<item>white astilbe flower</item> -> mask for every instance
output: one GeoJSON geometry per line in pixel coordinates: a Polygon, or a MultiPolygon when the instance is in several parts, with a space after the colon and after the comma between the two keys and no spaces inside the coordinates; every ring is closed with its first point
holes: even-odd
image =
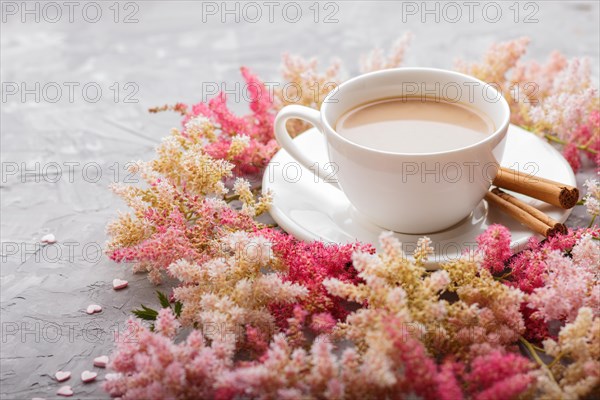
{"type": "Polygon", "coordinates": [[[584,184],[587,190],[587,194],[583,197],[583,203],[586,207],[588,213],[594,218],[600,214],[600,183],[595,179],[587,179],[584,184]]]}
{"type": "Polygon", "coordinates": [[[444,290],[448,286],[450,282],[450,278],[448,272],[444,270],[439,270],[432,273],[425,281],[425,286],[429,289],[434,292],[439,292],[444,290]]]}
{"type": "Polygon", "coordinates": [[[228,158],[230,159],[240,154],[249,146],[250,142],[250,137],[245,135],[236,135],[232,137],[230,146],[227,153],[228,158]]]}
{"type": "Polygon", "coordinates": [[[212,141],[216,139],[215,129],[212,123],[205,117],[200,115],[192,118],[185,124],[185,132],[188,136],[193,137],[204,137],[210,141],[212,141]]]}

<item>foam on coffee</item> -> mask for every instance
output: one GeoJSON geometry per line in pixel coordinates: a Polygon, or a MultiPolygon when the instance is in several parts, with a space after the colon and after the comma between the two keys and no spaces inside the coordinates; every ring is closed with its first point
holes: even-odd
{"type": "Polygon", "coordinates": [[[431,153],[448,151],[465,147],[480,142],[495,131],[493,121],[484,113],[468,105],[425,98],[402,98],[401,97],[374,101],[358,106],[342,115],[337,121],[335,129],[340,135],[357,144],[377,150],[400,153],[431,153]]]}

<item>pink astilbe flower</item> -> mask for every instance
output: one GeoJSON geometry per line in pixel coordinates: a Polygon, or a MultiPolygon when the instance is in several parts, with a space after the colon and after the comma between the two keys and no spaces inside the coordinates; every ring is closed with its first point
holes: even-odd
{"type": "Polygon", "coordinates": [[[325,312],[326,313],[318,313],[313,315],[311,319],[311,327],[313,331],[319,334],[330,333],[336,325],[338,321],[329,313],[325,312]]]}
{"type": "Polygon", "coordinates": [[[575,173],[577,173],[581,166],[581,160],[579,152],[577,146],[572,143],[568,143],[563,149],[562,154],[569,164],[575,173]]]}
{"type": "Polygon", "coordinates": [[[177,320],[175,316],[169,308],[162,308],[159,312],[155,324],[155,331],[159,333],[168,338],[173,339],[178,331],[181,325],[177,320]]]}
{"type": "Polygon", "coordinates": [[[216,134],[204,135],[208,142],[204,147],[204,151],[213,158],[231,161],[236,167],[236,172],[241,174],[260,172],[265,166],[278,148],[273,132],[273,122],[275,114],[273,104],[273,100],[263,82],[250,72],[248,68],[242,67],[241,72],[246,82],[246,88],[250,98],[250,104],[251,114],[244,116],[237,116],[231,112],[227,106],[226,94],[221,93],[207,102],[202,102],[194,105],[184,115],[182,122],[184,128],[183,135],[189,135],[190,123],[200,116],[206,119],[217,130],[216,134]],[[248,137],[245,147],[232,152],[232,146],[235,146],[235,137],[248,137]]]}
{"type": "MultiPolygon", "coordinates": [[[[130,319],[127,338],[118,342],[117,349],[111,357],[110,368],[117,373],[104,383],[105,390],[112,396],[124,399],[156,399],[213,398],[215,394],[216,381],[232,366],[233,348],[219,344],[212,347],[207,346],[200,331],[193,331],[183,343],[175,344],[169,336],[152,332],[137,322],[130,319]]],[[[160,313],[156,323],[172,334],[171,328],[175,327],[170,309],[165,309],[160,313]]]]}
{"type": "MultiPolygon", "coordinates": [[[[544,286],[536,289],[529,298],[529,305],[539,311],[534,315],[547,321],[556,320],[570,322],[574,320],[580,308],[586,306],[596,310],[600,313],[600,282],[596,273],[574,263],[572,259],[563,256],[555,250],[549,254],[546,261],[548,271],[544,286]]],[[[596,260],[594,267],[597,271],[599,264],[596,260]]]]}
{"type": "Polygon", "coordinates": [[[573,130],[571,138],[572,142],[577,143],[590,160],[595,161],[597,166],[600,166],[600,163],[596,162],[596,158],[600,152],[600,109],[592,107],[592,109],[589,114],[587,121],[583,121],[575,130],[573,130]]]}
{"type": "Polygon", "coordinates": [[[464,373],[464,366],[460,363],[447,360],[439,367],[439,371],[435,378],[438,389],[439,400],[462,400],[464,397],[463,391],[461,387],[461,383],[457,377],[464,373]]]}
{"type": "Polygon", "coordinates": [[[538,105],[538,99],[546,96],[551,93],[557,76],[568,65],[568,60],[564,55],[557,51],[550,52],[547,62],[542,64],[535,60],[530,60],[526,62],[519,61],[514,67],[510,80],[513,82],[536,84],[531,86],[531,90],[524,92],[532,102],[532,105],[538,105]]]}
{"type": "MultiPolygon", "coordinates": [[[[437,380],[438,368],[434,360],[427,354],[427,350],[420,341],[409,336],[405,330],[396,328],[403,325],[402,321],[391,319],[388,324],[387,332],[394,348],[391,354],[391,359],[395,363],[394,367],[403,369],[403,376],[396,376],[397,382],[391,393],[415,393],[419,398],[428,399],[438,399],[446,394],[441,393],[440,389],[444,389],[450,386],[452,391],[457,395],[460,389],[456,383],[456,378],[446,372],[443,377],[437,380]],[[441,388],[437,386],[440,382],[443,384],[441,388]]],[[[460,393],[459,400],[462,396],[462,393],[460,393]]]]}
{"type": "MultiPolygon", "coordinates": [[[[155,283],[159,283],[161,279],[161,271],[166,269],[171,263],[182,258],[195,258],[200,257],[186,233],[187,229],[186,222],[182,215],[179,211],[175,210],[165,219],[166,224],[157,226],[156,231],[152,236],[141,243],[131,247],[125,247],[119,248],[110,253],[110,258],[117,262],[134,262],[138,263],[138,269],[150,272],[149,278],[155,283]]],[[[149,210],[147,218],[152,219],[153,210],[149,210]]]]}
{"type": "MultiPolygon", "coordinates": [[[[536,299],[532,302],[528,300],[524,301],[521,307],[521,311],[525,319],[526,331],[525,335],[528,340],[540,340],[550,336],[547,321],[543,316],[549,310],[554,316],[571,312],[566,310],[573,310],[572,295],[585,296],[585,292],[577,294],[573,293],[563,302],[553,285],[558,284],[564,273],[569,276],[578,274],[578,264],[587,266],[594,263],[594,248],[587,248],[590,244],[597,247],[591,237],[598,237],[598,230],[580,229],[575,231],[571,230],[566,234],[558,234],[546,240],[542,243],[532,238],[527,248],[510,260],[509,267],[511,271],[505,283],[509,285],[517,287],[527,294],[538,293],[531,298],[536,299]],[[541,299],[542,295],[554,298],[559,304],[545,304],[541,299]],[[568,252],[574,252],[575,267],[571,258],[565,257],[568,252]],[[568,263],[567,270],[563,271],[559,266],[568,263]],[[542,311],[537,310],[538,305],[542,307],[542,311]],[[555,269],[551,270],[554,264],[555,269]],[[557,308],[562,308],[561,312],[557,308]]],[[[593,276],[586,272],[586,278],[589,282],[583,286],[593,285],[589,278],[593,276]]],[[[575,304],[579,304],[580,300],[576,300],[575,304]]],[[[562,295],[567,294],[561,290],[562,295]]],[[[577,287],[582,287],[580,282],[577,287]]]]}
{"type": "Polygon", "coordinates": [[[565,253],[572,251],[574,246],[585,237],[596,238],[600,236],[600,232],[598,228],[586,229],[569,230],[567,234],[557,234],[540,243],[537,239],[533,238],[529,241],[527,248],[511,259],[508,265],[511,271],[507,284],[520,288],[525,293],[531,293],[537,288],[544,287],[549,269],[547,262],[548,256],[554,251],[565,253]]]}
{"type": "Polygon", "coordinates": [[[455,66],[460,71],[473,75],[497,87],[508,101],[511,109],[511,123],[523,126],[535,133],[561,145],[570,146],[563,152],[575,170],[579,166],[579,157],[576,153],[581,151],[598,164],[600,143],[600,100],[597,89],[592,86],[589,60],[576,58],[569,60],[557,52],[552,53],[547,63],[542,65],[534,60],[525,62],[521,60],[530,41],[526,38],[521,38],[516,40],[493,44],[484,56],[482,63],[467,63],[459,60],[455,66]]]}
{"type": "Polygon", "coordinates": [[[517,399],[528,390],[534,378],[530,373],[533,367],[532,362],[522,356],[512,353],[503,353],[499,351],[495,351],[486,355],[475,358],[470,365],[470,371],[464,376],[473,399],[480,400],[511,399],[517,399]]]}
{"type": "MultiPolygon", "coordinates": [[[[183,128],[174,130],[158,145],[154,161],[134,163],[130,171],[141,174],[145,187],[116,185],[113,189],[132,210],[109,225],[108,253],[115,261],[135,263],[134,271],[148,271],[150,280],[158,282],[165,271],[180,282],[170,297],[182,307],[176,318],[170,308],[160,309],[152,330],[131,319],[126,332],[116,336],[117,345],[104,386],[111,396],[126,399],[362,399],[381,398],[399,399],[486,400],[528,398],[584,398],[596,395],[600,381],[600,228],[576,229],[539,241],[532,238],[524,251],[512,256],[509,231],[501,225],[493,225],[477,238],[478,249],[431,272],[424,265],[432,253],[432,241],[422,237],[410,259],[391,231],[381,235],[378,253],[371,245],[306,243],[255,219],[269,208],[271,193],[258,197],[258,189],[238,175],[260,174],[278,148],[273,136],[273,119],[279,107],[296,103],[319,109],[325,96],[341,82],[339,62],[319,73],[317,61],[285,55],[283,60],[285,88],[270,98],[265,85],[246,68],[240,69],[250,96],[250,114],[239,116],[230,111],[224,93],[200,104],[159,107],[151,111],[173,110],[181,114],[183,128]],[[535,341],[552,360],[546,365],[531,362],[519,354],[519,343],[530,347],[527,340],[535,341]],[[182,335],[185,326],[188,337],[176,342],[182,335]]],[[[524,38],[491,46],[482,63],[458,63],[459,69],[495,84],[509,101],[512,121],[560,145],[575,170],[581,165],[581,151],[598,163],[600,146],[600,103],[596,89],[591,86],[589,62],[552,53],[546,64],[521,60],[529,41],[524,38]]],[[[377,49],[364,64],[366,70],[397,67],[401,63],[411,36],[405,34],[395,45],[387,59],[377,49]]],[[[584,203],[592,217],[600,214],[600,185],[590,179],[584,203]]],[[[293,136],[307,128],[305,123],[291,120],[288,127],[293,136]]]]}
{"type": "Polygon", "coordinates": [[[510,233],[506,227],[498,224],[494,224],[487,228],[485,232],[477,237],[478,249],[482,259],[481,266],[493,273],[497,273],[502,272],[505,268],[505,262],[511,257],[512,253],[510,249],[511,239],[510,233]]]}
{"type": "Polygon", "coordinates": [[[257,355],[261,355],[267,351],[269,343],[269,337],[262,331],[252,326],[246,326],[246,343],[249,349],[257,355]]]}
{"type": "Polygon", "coordinates": [[[248,68],[242,66],[241,73],[245,80],[251,101],[250,102],[250,108],[253,113],[254,124],[249,124],[251,129],[254,129],[250,135],[262,143],[269,143],[273,138],[273,122],[275,116],[273,112],[273,99],[262,81],[256,76],[252,74],[248,68]]]}
{"type": "Polygon", "coordinates": [[[533,123],[538,125],[537,129],[546,130],[553,133],[561,140],[568,141],[575,135],[579,126],[583,123],[588,122],[589,114],[593,109],[597,109],[598,93],[596,89],[592,88],[588,88],[576,93],[566,92],[560,92],[551,95],[541,101],[539,106],[532,109],[530,113],[533,123]]]}

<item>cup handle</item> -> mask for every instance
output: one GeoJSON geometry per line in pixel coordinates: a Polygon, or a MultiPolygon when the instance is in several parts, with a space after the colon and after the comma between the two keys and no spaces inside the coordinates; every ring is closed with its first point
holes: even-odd
{"type": "Polygon", "coordinates": [[[332,173],[325,170],[323,166],[307,157],[295,144],[287,131],[286,124],[289,119],[298,118],[311,124],[319,130],[323,135],[323,128],[321,123],[320,112],[312,108],[298,105],[288,105],[281,109],[278,113],[275,119],[274,124],[275,137],[279,145],[284,149],[297,161],[303,166],[325,182],[330,184],[339,189],[340,188],[336,180],[332,179],[332,173]]]}

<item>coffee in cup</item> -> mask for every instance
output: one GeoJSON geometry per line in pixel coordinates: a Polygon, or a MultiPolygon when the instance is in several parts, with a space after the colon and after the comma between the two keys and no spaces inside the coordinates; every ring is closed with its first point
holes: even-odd
{"type": "Polygon", "coordinates": [[[428,68],[399,68],[373,72],[348,80],[329,93],[323,102],[320,111],[299,105],[289,105],[280,110],[275,120],[275,135],[278,142],[290,155],[306,168],[305,173],[313,173],[341,190],[355,209],[371,221],[384,229],[411,234],[425,234],[443,230],[465,219],[482,200],[496,175],[503,152],[510,116],[509,104],[494,87],[475,78],[458,72],[428,68]],[[310,154],[300,151],[287,132],[286,121],[293,118],[299,118],[312,124],[323,133],[329,161],[328,165],[320,165],[312,160],[310,154]]]}

